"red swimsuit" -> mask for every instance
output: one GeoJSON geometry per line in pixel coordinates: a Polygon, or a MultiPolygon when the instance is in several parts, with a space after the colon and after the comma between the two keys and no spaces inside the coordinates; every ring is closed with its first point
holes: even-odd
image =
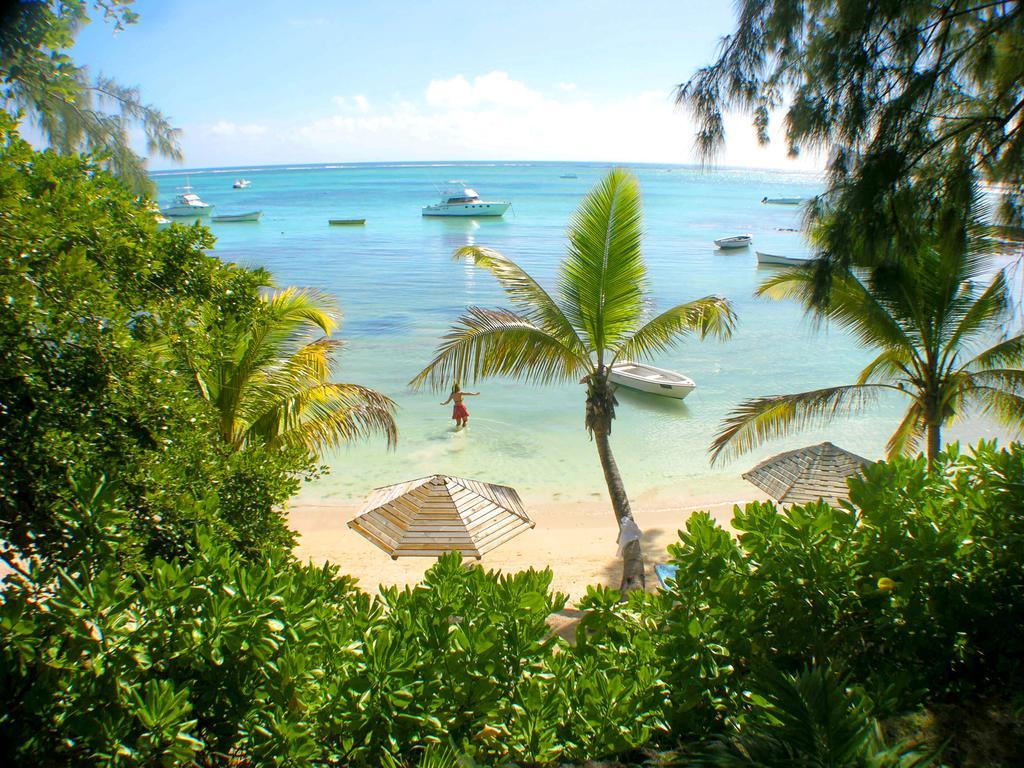
{"type": "Polygon", "coordinates": [[[460,420],[468,418],[469,413],[464,403],[455,403],[452,416],[453,420],[460,420]]]}

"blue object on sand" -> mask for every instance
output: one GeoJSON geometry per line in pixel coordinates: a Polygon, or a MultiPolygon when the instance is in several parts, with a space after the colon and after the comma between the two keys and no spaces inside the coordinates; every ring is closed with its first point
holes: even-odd
{"type": "Polygon", "coordinates": [[[664,564],[657,564],[654,568],[657,577],[663,589],[668,587],[667,582],[670,579],[675,579],[678,567],[674,565],[664,564]]]}

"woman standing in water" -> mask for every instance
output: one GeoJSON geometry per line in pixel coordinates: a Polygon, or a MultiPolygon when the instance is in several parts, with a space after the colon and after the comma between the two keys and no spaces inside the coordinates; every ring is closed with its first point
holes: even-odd
{"type": "Polygon", "coordinates": [[[446,405],[450,402],[454,402],[452,418],[456,421],[456,427],[459,428],[465,427],[468,423],[469,413],[467,408],[462,399],[467,396],[479,396],[479,392],[462,392],[457,381],[453,386],[451,393],[448,399],[441,404],[446,405]]]}

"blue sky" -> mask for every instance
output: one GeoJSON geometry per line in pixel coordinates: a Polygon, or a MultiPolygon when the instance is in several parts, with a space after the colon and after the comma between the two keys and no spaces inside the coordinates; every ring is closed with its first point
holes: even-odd
{"type": "MultiPolygon", "coordinates": [[[[128,85],[139,85],[143,95],[182,128],[186,166],[319,162],[429,160],[558,160],[685,163],[694,161],[692,122],[670,101],[673,86],[713,59],[719,41],[733,26],[732,4],[716,0],[701,2],[565,0],[474,3],[392,0],[386,3],[312,0],[291,3],[232,0],[136,0],[140,22],[114,37],[110,27],[97,20],[82,32],[74,50],[76,61],[128,85]]],[[[780,140],[768,149],[757,148],[747,116],[730,116],[724,164],[769,167],[814,167],[810,160],[788,161],[780,140]]],[[[165,160],[153,159],[153,169],[170,167],[165,160]]]]}

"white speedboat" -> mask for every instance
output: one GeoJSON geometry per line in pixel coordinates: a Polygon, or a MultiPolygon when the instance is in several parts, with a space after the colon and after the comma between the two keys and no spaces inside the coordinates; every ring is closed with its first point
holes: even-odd
{"type": "Polygon", "coordinates": [[[689,378],[682,374],[640,363],[621,361],[613,365],[607,377],[612,383],[653,394],[681,400],[696,388],[696,384],[689,378]]]}
{"type": "Polygon", "coordinates": [[[799,257],[795,257],[756,251],[757,261],[759,265],[790,266],[803,266],[811,263],[813,259],[799,257]]]}
{"type": "Polygon", "coordinates": [[[240,222],[258,222],[262,215],[262,211],[254,211],[244,213],[213,216],[211,221],[219,223],[240,222]]]}
{"type": "Polygon", "coordinates": [[[799,197],[780,197],[774,198],[764,197],[761,201],[762,204],[789,205],[798,205],[802,203],[803,199],[799,197]]]}
{"type": "Polygon", "coordinates": [[[248,187],[251,183],[249,180],[242,178],[236,180],[233,184],[233,189],[243,189],[248,187]]]}
{"type": "Polygon", "coordinates": [[[475,190],[466,186],[464,182],[452,181],[446,189],[442,190],[442,196],[439,203],[422,207],[422,216],[498,217],[503,215],[510,206],[511,202],[503,201],[485,201],[481,199],[475,190]]]}
{"type": "Polygon", "coordinates": [[[187,185],[181,188],[172,205],[165,209],[161,210],[162,215],[169,217],[193,217],[206,216],[211,213],[214,206],[202,201],[197,194],[193,193],[190,186],[187,185]]]}
{"type": "Polygon", "coordinates": [[[745,248],[750,246],[752,242],[752,236],[748,234],[744,234],[717,239],[714,242],[717,247],[724,250],[733,249],[745,248]]]}

